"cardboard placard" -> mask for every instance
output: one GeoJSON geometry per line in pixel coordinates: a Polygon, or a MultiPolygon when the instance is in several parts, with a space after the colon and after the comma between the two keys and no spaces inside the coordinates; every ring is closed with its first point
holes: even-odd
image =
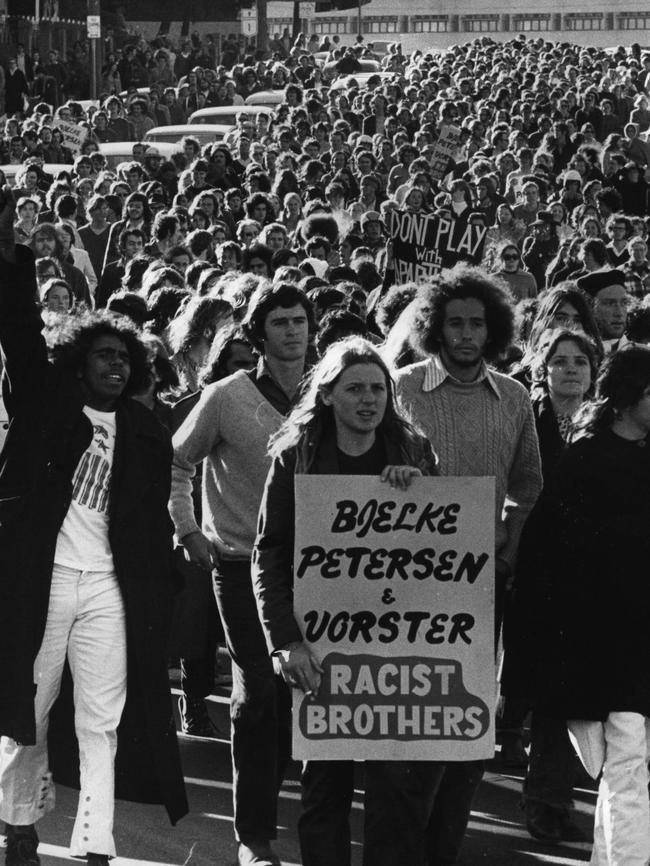
{"type": "Polygon", "coordinates": [[[495,689],[494,646],[494,568],[495,486],[493,478],[415,478],[407,491],[395,490],[371,476],[295,476],[296,526],[294,561],[294,609],[306,643],[325,669],[318,695],[309,698],[294,690],[293,753],[297,759],[476,760],[493,757],[495,689]]]}
{"type": "Polygon", "coordinates": [[[75,154],[79,153],[83,144],[87,138],[88,130],[84,127],[73,122],[57,119],[54,123],[55,127],[61,130],[63,137],[63,144],[75,154]]]}
{"type": "Polygon", "coordinates": [[[460,220],[451,220],[431,214],[421,214],[404,211],[391,211],[388,220],[389,235],[393,241],[393,253],[396,284],[425,280],[435,275],[443,268],[449,268],[461,260],[473,264],[481,263],[487,233],[487,227],[460,220]]]}
{"type": "Polygon", "coordinates": [[[430,159],[431,169],[431,177],[437,180],[441,180],[447,173],[449,161],[457,150],[460,140],[461,128],[451,124],[445,124],[441,127],[438,140],[434,143],[434,150],[430,159]]]}

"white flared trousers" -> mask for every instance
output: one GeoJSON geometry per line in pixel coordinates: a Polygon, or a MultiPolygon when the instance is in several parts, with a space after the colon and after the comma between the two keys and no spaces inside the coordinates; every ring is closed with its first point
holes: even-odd
{"type": "Polygon", "coordinates": [[[34,667],[36,731],[36,745],[20,746],[5,736],[0,741],[0,819],[12,825],[32,825],[55,805],[55,791],[48,765],[47,736],[49,713],[59,693],[64,665],[67,655],[74,684],[75,730],[79,742],[81,791],[70,847],[71,856],[81,857],[90,852],[115,856],[113,835],[115,759],[118,726],[126,699],[126,631],[123,599],[114,573],[85,571],[54,566],[45,633],[34,667]]]}
{"type": "Polygon", "coordinates": [[[650,861],[650,802],[648,792],[648,762],[650,758],[650,720],[641,714],[630,712],[615,712],[610,714],[604,725],[605,755],[596,808],[594,834],[594,846],[590,862],[591,866],[647,866],[650,861]]]}

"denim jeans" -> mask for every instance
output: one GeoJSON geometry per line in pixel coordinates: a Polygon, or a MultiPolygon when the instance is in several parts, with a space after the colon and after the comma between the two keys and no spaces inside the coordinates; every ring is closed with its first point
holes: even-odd
{"type": "Polygon", "coordinates": [[[231,698],[234,825],[236,838],[243,842],[275,839],[277,834],[277,797],[291,753],[291,698],[289,690],[282,678],[275,674],[260,624],[251,580],[250,561],[221,561],[213,576],[216,599],[224,627],[226,642],[232,661],[233,684],[231,698]]]}
{"type": "MultiPolygon", "coordinates": [[[[437,787],[444,771],[444,765],[431,762],[383,761],[367,761],[363,764],[365,777],[363,865],[368,866],[395,866],[400,863],[412,866],[426,866],[425,834],[437,787]]],[[[354,763],[350,761],[307,761],[303,768],[302,783],[303,791],[302,800],[303,810],[299,819],[298,828],[303,866],[350,866],[351,842],[349,820],[354,790],[354,763]]]]}
{"type": "Polygon", "coordinates": [[[612,712],[603,725],[605,741],[605,756],[595,813],[594,842],[590,866],[646,866],[650,858],[650,802],[648,794],[648,762],[650,758],[650,720],[637,712],[612,712]]]}
{"type": "Polygon", "coordinates": [[[126,698],[126,636],[124,606],[116,576],[111,572],[92,572],[54,566],[46,627],[34,668],[36,729],[36,744],[31,746],[20,746],[4,736],[0,742],[0,819],[15,825],[33,824],[55,805],[55,793],[48,767],[47,735],[49,714],[59,692],[66,656],[69,662],[74,685],[75,729],[79,741],[81,789],[70,849],[72,857],[82,857],[90,852],[116,856],[113,834],[114,796],[114,763],[117,744],[117,730],[126,698]]]}

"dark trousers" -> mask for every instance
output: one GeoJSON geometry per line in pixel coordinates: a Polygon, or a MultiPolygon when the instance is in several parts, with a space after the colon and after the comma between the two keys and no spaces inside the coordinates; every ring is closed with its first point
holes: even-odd
{"type": "Polygon", "coordinates": [[[427,866],[453,866],[457,860],[470,816],[472,804],[484,773],[484,765],[481,760],[471,762],[450,762],[443,765],[444,771],[436,796],[427,831],[427,866]]]}
{"type": "MultiPolygon", "coordinates": [[[[471,807],[484,773],[484,761],[472,762],[449,762],[443,765],[444,771],[436,795],[427,830],[427,866],[453,866],[457,861],[471,812],[471,807]]],[[[506,578],[497,573],[495,587],[495,648],[497,647],[505,608],[507,603],[506,578]]]]}
{"type": "Polygon", "coordinates": [[[531,801],[540,802],[560,810],[565,810],[571,807],[573,800],[573,788],[576,771],[576,756],[568,734],[567,726],[565,721],[544,717],[533,711],[531,723],[531,740],[528,772],[524,784],[524,802],[531,801]]]}
{"type": "MultiPolygon", "coordinates": [[[[425,835],[437,788],[444,771],[444,765],[431,762],[383,761],[368,761],[363,764],[365,779],[363,865],[368,866],[395,866],[400,863],[412,866],[426,866],[425,835]]],[[[299,819],[298,828],[303,866],[350,866],[351,842],[349,820],[354,789],[354,763],[350,761],[308,761],[304,765],[302,779],[303,794],[302,799],[303,811],[299,819]]]]}
{"type": "Polygon", "coordinates": [[[210,576],[205,570],[186,561],[182,547],[175,550],[175,566],[185,585],[175,600],[168,654],[180,658],[181,688],[186,697],[191,700],[202,699],[210,695],[214,687],[215,661],[217,642],[223,635],[210,576]]]}
{"type": "Polygon", "coordinates": [[[232,659],[233,684],[231,702],[234,820],[235,836],[240,841],[267,840],[276,838],[278,792],[291,754],[291,699],[288,687],[274,672],[259,620],[251,582],[250,561],[222,561],[213,573],[215,593],[225,632],[226,643],[232,659]]]}

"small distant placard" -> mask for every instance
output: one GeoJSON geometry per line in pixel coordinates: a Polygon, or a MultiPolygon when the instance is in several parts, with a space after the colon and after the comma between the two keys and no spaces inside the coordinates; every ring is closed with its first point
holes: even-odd
{"type": "Polygon", "coordinates": [[[393,490],[374,477],[296,475],[296,526],[294,560],[294,608],[305,642],[325,669],[319,693],[311,699],[294,690],[293,753],[297,759],[369,760],[477,760],[493,757],[495,690],[494,643],[494,531],[495,487],[493,478],[415,478],[407,491],[393,490]]]}
{"type": "Polygon", "coordinates": [[[79,153],[83,144],[88,136],[88,130],[84,127],[74,123],[60,119],[57,119],[53,125],[62,132],[63,138],[63,144],[75,154],[79,153]]]}
{"type": "Polygon", "coordinates": [[[87,32],[88,38],[101,38],[101,19],[99,15],[87,15],[87,32]]]}
{"type": "Polygon", "coordinates": [[[248,37],[257,35],[258,29],[258,24],[257,9],[241,9],[241,28],[242,34],[248,37]]]}
{"type": "Polygon", "coordinates": [[[447,173],[450,160],[457,149],[460,141],[461,128],[450,124],[444,124],[441,129],[438,140],[434,143],[434,149],[430,160],[431,168],[431,176],[435,179],[442,180],[447,173]]]}

